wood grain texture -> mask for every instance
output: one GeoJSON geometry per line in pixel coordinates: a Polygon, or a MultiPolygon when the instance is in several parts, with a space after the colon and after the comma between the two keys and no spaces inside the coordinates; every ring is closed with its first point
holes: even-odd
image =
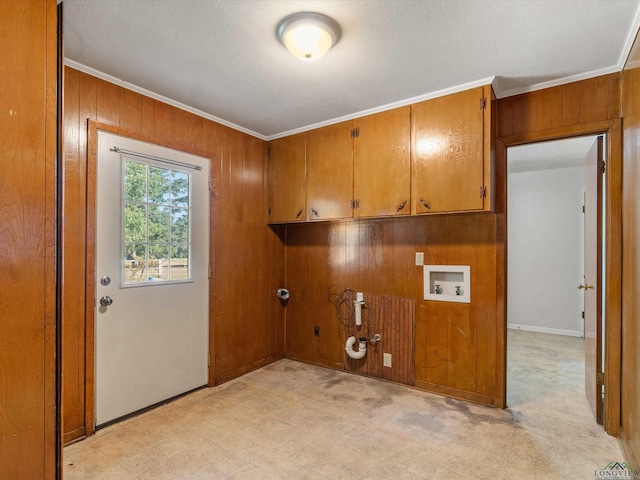
{"type": "Polygon", "coordinates": [[[452,392],[467,392],[463,397],[490,405],[496,405],[495,367],[496,333],[496,215],[483,213],[454,216],[436,216],[331,222],[287,226],[287,287],[292,291],[292,298],[286,308],[286,357],[337,368],[342,361],[346,370],[410,384],[413,379],[423,387],[440,394],[442,387],[452,392]],[[431,264],[464,264],[472,266],[473,304],[423,301],[423,269],[415,266],[415,252],[425,252],[425,262],[431,264]],[[325,293],[332,284],[362,292],[373,302],[401,297],[415,303],[415,330],[406,323],[396,323],[404,314],[387,306],[381,316],[377,303],[364,309],[362,327],[334,328],[337,324],[335,312],[325,293]],[[375,333],[383,334],[383,342],[369,350],[364,361],[345,359],[344,345],[347,335],[371,337],[375,333]],[[391,353],[394,360],[400,359],[401,374],[382,367],[383,352],[391,353]],[[313,326],[320,326],[320,339],[313,337],[313,326]],[[328,330],[329,344],[322,340],[328,330]]]}
{"type": "Polygon", "coordinates": [[[64,305],[65,345],[76,345],[65,350],[64,362],[71,374],[65,378],[65,442],[93,432],[93,345],[94,251],[95,227],[95,139],[88,138],[87,120],[92,121],[94,136],[97,128],[210,158],[212,183],[211,216],[210,346],[211,360],[209,385],[233,378],[281,357],[283,350],[282,330],[284,312],[281,306],[265,307],[276,302],[275,286],[284,276],[284,238],[266,226],[267,182],[266,144],[262,141],[155,100],[139,95],[67,67],[65,79],[66,100],[65,105],[65,172],[64,194],[66,222],[64,228],[65,281],[63,291],[64,305]],[[254,303],[246,302],[246,291],[251,291],[258,300],[254,303]],[[247,335],[247,321],[255,334],[247,335]]]}
{"type": "Polygon", "coordinates": [[[306,134],[303,133],[271,141],[269,145],[270,150],[269,165],[269,202],[270,212],[269,223],[298,222],[306,220],[306,134]]]}
{"type": "Polygon", "coordinates": [[[354,217],[377,217],[410,214],[410,175],[411,171],[410,160],[410,107],[407,106],[356,119],[353,124],[359,131],[358,137],[354,139],[354,196],[359,202],[359,207],[354,210],[354,217]]]}
{"type": "Polygon", "coordinates": [[[506,408],[506,404],[507,332],[507,323],[506,319],[507,305],[506,293],[507,289],[507,222],[507,186],[508,182],[507,171],[507,148],[502,140],[496,139],[495,166],[496,173],[494,182],[495,192],[495,220],[496,224],[495,231],[495,263],[496,267],[495,304],[496,311],[495,326],[495,368],[494,372],[496,405],[497,408],[506,408]]]}
{"type": "MultiPolygon", "coordinates": [[[[411,182],[412,202],[411,212],[416,213],[436,213],[480,210],[484,209],[484,199],[481,194],[481,190],[484,186],[484,111],[481,107],[481,101],[484,97],[484,87],[478,87],[470,90],[425,101],[411,106],[412,152],[412,165],[411,182]]],[[[490,97],[486,100],[490,106],[490,97]]]]}
{"type": "Polygon", "coordinates": [[[222,134],[221,180],[217,194],[216,223],[215,233],[216,243],[214,275],[215,295],[212,317],[215,321],[215,346],[216,384],[236,377],[252,369],[275,360],[282,352],[282,341],[272,337],[281,337],[284,311],[267,307],[277,303],[273,281],[283,277],[284,265],[271,260],[275,256],[278,260],[284,254],[284,246],[274,231],[267,227],[267,213],[264,207],[267,198],[266,181],[266,146],[264,142],[228,128],[224,127],[222,134]],[[239,258],[246,268],[239,268],[239,258]],[[254,179],[250,184],[246,179],[254,179]]]}
{"type": "Polygon", "coordinates": [[[2,478],[57,479],[56,370],[56,195],[57,103],[56,96],[57,8],[54,0],[38,0],[29,2],[1,2],[0,9],[3,27],[0,31],[0,42],[5,50],[3,60],[0,64],[0,100],[3,114],[0,118],[0,221],[0,298],[3,332],[0,338],[0,360],[3,389],[0,393],[1,414],[0,461],[2,478]]]}
{"type": "Polygon", "coordinates": [[[607,195],[605,217],[606,228],[605,265],[606,284],[605,301],[605,388],[609,392],[605,394],[604,413],[604,426],[606,431],[612,435],[618,435],[620,430],[621,416],[622,327],[623,275],[623,252],[625,248],[623,237],[623,213],[625,209],[622,192],[623,192],[622,125],[621,120],[614,120],[607,134],[607,147],[606,156],[608,160],[605,175],[607,195]],[[606,319],[615,319],[607,322],[606,319]]]}
{"type": "Polygon", "coordinates": [[[352,325],[346,331],[347,336],[354,335],[357,339],[363,336],[368,339],[366,356],[358,360],[350,358],[344,352],[344,366],[345,370],[408,385],[413,385],[415,376],[415,299],[394,296],[374,295],[365,294],[361,326],[352,325]],[[392,367],[383,367],[383,353],[391,354],[392,358],[392,367]],[[381,341],[373,345],[368,341],[376,334],[381,334],[381,341]]]}
{"type": "MultiPolygon", "coordinates": [[[[84,285],[84,261],[78,261],[85,255],[85,212],[78,205],[83,205],[86,200],[86,184],[83,173],[84,156],[78,150],[79,98],[80,78],[76,70],[66,71],[64,103],[64,160],[65,194],[63,200],[63,214],[65,221],[65,235],[63,239],[63,269],[65,273],[65,281],[75,285],[84,285]]],[[[84,367],[84,339],[85,335],[84,320],[84,288],[74,292],[62,290],[62,316],[64,320],[62,336],[63,344],[62,352],[63,362],[63,389],[64,393],[63,430],[65,434],[65,442],[84,435],[84,367]]]]}
{"type": "Polygon", "coordinates": [[[342,370],[344,347],[344,336],[338,324],[334,306],[328,299],[329,290],[332,285],[345,286],[344,264],[345,260],[345,222],[332,223],[330,229],[326,223],[287,226],[286,266],[285,287],[289,289],[291,295],[286,305],[285,342],[285,353],[287,357],[342,370]],[[314,327],[319,327],[320,333],[318,337],[314,336],[314,327]]]}
{"type": "MultiPolygon", "coordinates": [[[[640,259],[637,246],[640,241],[640,195],[638,187],[640,180],[640,68],[626,67],[623,73],[622,90],[622,100],[624,120],[623,143],[623,185],[622,183],[624,214],[622,221],[623,231],[623,250],[622,303],[622,360],[621,397],[622,410],[620,439],[627,462],[633,466],[639,466],[640,457],[640,304],[638,300],[640,292],[640,259]]],[[[640,42],[636,39],[628,64],[639,57],[640,42]]]]}
{"type": "Polygon", "coordinates": [[[498,101],[498,126],[497,137],[505,137],[525,133],[540,132],[559,128],[615,119],[620,117],[620,74],[614,73],[577,82],[505,98],[498,101]]]}
{"type": "Polygon", "coordinates": [[[351,201],[353,197],[353,141],[351,137],[352,121],[347,121],[307,132],[307,218],[312,221],[319,220],[348,218],[352,216],[351,201]]]}

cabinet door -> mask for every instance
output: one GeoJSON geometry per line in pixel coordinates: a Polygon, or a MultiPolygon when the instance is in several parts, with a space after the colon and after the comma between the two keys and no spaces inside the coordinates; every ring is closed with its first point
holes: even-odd
{"type": "Polygon", "coordinates": [[[358,206],[354,211],[354,217],[371,217],[395,215],[410,215],[410,107],[407,106],[353,120],[357,131],[357,136],[354,141],[354,196],[358,206]]]}
{"type": "Polygon", "coordinates": [[[279,223],[305,221],[305,204],[306,182],[305,157],[305,134],[298,134],[271,141],[270,146],[269,181],[270,207],[269,223],[279,223]]]}
{"type": "Polygon", "coordinates": [[[491,99],[483,100],[483,86],[470,90],[422,102],[412,106],[412,146],[413,152],[412,175],[412,213],[423,213],[483,210],[485,198],[484,169],[484,109],[491,99]]]}
{"type": "Polygon", "coordinates": [[[353,141],[351,137],[352,122],[348,121],[307,132],[307,220],[319,220],[347,218],[352,216],[351,202],[353,197],[353,141]]]}

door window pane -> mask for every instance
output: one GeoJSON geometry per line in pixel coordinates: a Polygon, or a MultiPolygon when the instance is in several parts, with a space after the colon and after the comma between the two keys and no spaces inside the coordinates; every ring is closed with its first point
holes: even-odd
{"type": "Polygon", "coordinates": [[[135,202],[146,202],[147,198],[147,178],[146,165],[132,162],[126,162],[125,167],[125,200],[135,202]]]}
{"type": "Polygon", "coordinates": [[[164,281],[190,280],[189,260],[190,248],[190,174],[146,164],[140,161],[125,158],[123,172],[123,237],[123,277],[125,285],[158,283],[164,281]]]}
{"type": "Polygon", "coordinates": [[[169,266],[168,245],[153,245],[153,244],[149,246],[149,268],[148,279],[149,281],[160,280],[169,280],[169,266]]]}
{"type": "Polygon", "coordinates": [[[143,244],[126,243],[124,251],[124,277],[125,283],[138,283],[145,282],[147,278],[146,265],[147,267],[146,254],[147,245],[143,244]]]}
{"type": "Polygon", "coordinates": [[[125,242],[146,242],[147,236],[146,221],[147,223],[146,214],[147,208],[145,204],[126,203],[124,211],[124,238],[125,242]]]}
{"type": "Polygon", "coordinates": [[[169,204],[170,188],[170,171],[161,168],[149,167],[149,202],[159,204],[169,204]]]}
{"type": "Polygon", "coordinates": [[[168,207],[163,206],[149,205],[148,234],[149,242],[160,242],[168,244],[169,242],[169,211],[168,207]]]}
{"type": "Polygon", "coordinates": [[[172,208],[171,213],[171,240],[175,243],[187,243],[189,240],[189,210],[185,208],[172,208]]]}
{"type": "Polygon", "coordinates": [[[171,280],[178,280],[190,278],[189,271],[189,247],[186,245],[173,245],[171,248],[171,268],[170,272],[171,280]]]}
{"type": "Polygon", "coordinates": [[[189,174],[182,172],[172,172],[171,192],[172,191],[171,203],[176,206],[180,206],[189,207],[189,174]]]}

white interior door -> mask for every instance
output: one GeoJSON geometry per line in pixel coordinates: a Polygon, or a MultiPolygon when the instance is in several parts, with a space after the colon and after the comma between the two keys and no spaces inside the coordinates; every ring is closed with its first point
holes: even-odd
{"type": "Polygon", "coordinates": [[[209,209],[209,159],[100,131],[98,135],[96,223],[95,396],[96,427],[208,383],[209,209]]]}

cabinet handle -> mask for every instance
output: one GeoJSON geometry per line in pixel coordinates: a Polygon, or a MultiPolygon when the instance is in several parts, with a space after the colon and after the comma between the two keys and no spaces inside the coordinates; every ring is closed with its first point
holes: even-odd
{"type": "Polygon", "coordinates": [[[311,211],[317,218],[319,215],[316,209],[311,208],[311,211]]]}
{"type": "Polygon", "coordinates": [[[419,202],[426,208],[430,210],[431,208],[432,207],[421,198],[419,198],[419,202]]]}
{"type": "Polygon", "coordinates": [[[397,210],[395,211],[399,212],[406,206],[407,202],[407,200],[405,200],[405,201],[398,205],[397,210]]]}
{"type": "Polygon", "coordinates": [[[297,220],[303,212],[303,209],[301,209],[297,212],[296,217],[297,220]]]}

